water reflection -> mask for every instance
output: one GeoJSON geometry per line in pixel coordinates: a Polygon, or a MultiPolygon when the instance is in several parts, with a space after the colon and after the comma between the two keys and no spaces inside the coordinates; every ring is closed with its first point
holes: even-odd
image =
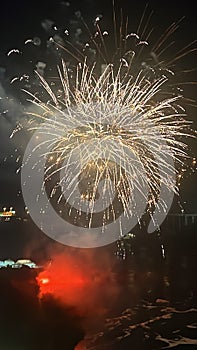
{"type": "Polygon", "coordinates": [[[165,240],[161,243],[161,237],[156,235],[151,237],[141,237],[136,240],[131,239],[126,241],[124,245],[119,244],[117,257],[119,258],[120,262],[117,272],[117,277],[122,288],[122,294],[119,303],[119,307],[105,320],[105,324],[101,328],[96,334],[89,334],[83,342],[79,344],[76,350],[106,350],[126,350],[132,348],[136,350],[150,350],[175,348],[178,349],[197,349],[197,341],[196,337],[197,327],[197,299],[196,301],[197,289],[195,275],[197,265],[195,244],[196,239],[191,240],[191,235],[189,243],[184,235],[174,236],[167,236],[165,240]],[[163,254],[162,248],[165,249],[165,254],[163,254]]]}

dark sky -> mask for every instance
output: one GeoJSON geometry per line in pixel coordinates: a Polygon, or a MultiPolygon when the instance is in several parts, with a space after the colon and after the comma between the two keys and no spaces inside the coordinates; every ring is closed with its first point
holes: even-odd
{"type": "MultiPolygon", "coordinates": [[[[0,173],[1,189],[0,206],[13,204],[12,201],[17,204],[19,199],[15,199],[19,188],[20,178],[15,175],[15,171],[18,165],[14,162],[21,151],[15,151],[19,145],[23,147],[21,139],[25,137],[21,133],[15,139],[10,140],[9,136],[15,126],[18,119],[21,114],[21,108],[15,95],[16,91],[10,90],[10,81],[13,77],[25,72],[25,70],[33,72],[37,61],[46,60],[46,42],[50,33],[45,31],[41,26],[41,22],[45,19],[50,19],[62,34],[63,30],[69,28],[70,20],[75,18],[74,12],[80,10],[87,23],[91,26],[96,15],[101,13],[103,16],[103,22],[107,29],[110,29],[110,23],[112,11],[112,0],[102,0],[96,1],[90,0],[74,1],[48,0],[49,1],[39,0],[31,1],[20,0],[1,1],[0,16],[0,68],[0,79],[2,79],[2,70],[6,69],[5,75],[6,81],[0,89],[0,94],[2,98],[9,94],[9,97],[14,95],[15,100],[8,106],[5,101],[0,100],[0,113],[8,109],[7,113],[1,115],[0,124],[0,173]],[[40,46],[24,45],[25,39],[38,37],[42,40],[40,46]],[[15,54],[8,57],[7,54],[12,48],[21,50],[22,56],[15,54]],[[3,163],[5,157],[9,158],[3,163]]],[[[163,32],[172,22],[177,21],[184,16],[186,17],[181,24],[176,36],[176,44],[178,49],[193,41],[196,37],[196,5],[194,1],[168,1],[149,1],[149,14],[152,9],[154,12],[151,20],[149,26],[154,28],[153,37],[163,32]]],[[[135,31],[147,1],[116,0],[117,13],[120,13],[119,9],[120,3],[124,13],[128,14],[130,23],[131,30],[135,31]]],[[[186,179],[182,190],[183,196],[183,201],[187,201],[187,211],[196,211],[193,187],[195,183],[195,178],[193,174],[189,179],[186,179]]],[[[186,95],[196,98],[196,89],[194,86],[186,87],[186,95]]],[[[195,121],[196,117],[196,109],[192,107],[188,109],[191,119],[195,121]]],[[[195,67],[196,55],[186,59],[191,67],[195,67]]],[[[195,146],[192,142],[192,152],[195,153],[195,146]]],[[[188,78],[196,80],[193,72],[193,76],[188,78]]]]}
{"type": "MultiPolygon", "coordinates": [[[[86,0],[79,1],[74,0],[69,2],[65,1],[57,0],[40,1],[36,0],[32,1],[19,0],[17,1],[11,0],[1,2],[0,26],[1,32],[0,42],[1,44],[1,54],[5,48],[11,48],[15,45],[22,43],[24,38],[41,33],[41,28],[40,24],[42,19],[47,18],[51,19],[57,24],[67,24],[75,11],[80,10],[87,21],[93,18],[99,13],[100,13],[109,18],[112,11],[112,0],[98,0],[100,1],[86,0]]],[[[147,2],[150,9],[154,11],[153,23],[160,26],[160,28],[165,27],[170,23],[179,19],[184,16],[187,18],[185,20],[184,31],[181,36],[181,41],[184,41],[189,36],[196,38],[196,5],[194,1],[158,1],[153,0],[149,1],[141,1],[117,0],[115,5],[117,8],[122,7],[124,12],[129,16],[131,22],[138,22],[147,2]]]]}

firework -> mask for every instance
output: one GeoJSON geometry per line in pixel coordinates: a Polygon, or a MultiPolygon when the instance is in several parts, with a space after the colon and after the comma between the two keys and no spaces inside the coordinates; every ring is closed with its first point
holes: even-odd
{"type": "MultiPolygon", "coordinates": [[[[37,216],[42,214],[43,218],[39,226],[46,232],[45,220],[47,215],[51,217],[54,209],[59,212],[59,217],[74,227],[74,231],[95,232],[100,235],[105,234],[108,238],[102,239],[102,243],[98,243],[97,236],[95,246],[110,243],[126,233],[139,222],[143,214],[148,213],[152,218],[149,228],[149,232],[156,230],[165,217],[171,205],[174,193],[178,193],[176,179],[179,169],[175,165],[182,165],[184,159],[187,155],[186,146],[182,139],[189,134],[189,122],[185,120],[186,113],[180,103],[182,96],[173,93],[166,97],[165,93],[169,78],[169,69],[160,69],[160,74],[156,74],[156,69],[147,70],[135,68],[135,76],[131,74],[134,54],[130,55],[126,52],[118,64],[107,64],[99,75],[95,64],[89,65],[86,59],[78,64],[74,72],[69,70],[62,60],[62,68],[58,68],[61,87],[57,94],[51,89],[49,84],[40,76],[41,83],[50,97],[50,102],[45,103],[34,97],[34,105],[40,109],[40,113],[30,113],[35,117],[30,129],[35,132],[24,158],[22,180],[23,188],[26,195],[32,185],[32,181],[27,179],[27,165],[42,178],[42,182],[37,180],[35,199],[38,203],[37,216]]],[[[137,35],[138,45],[147,45],[147,41],[141,41],[137,35]]],[[[127,35],[125,40],[135,35],[132,33],[127,35]]],[[[59,240],[64,243],[62,231],[59,240]]],[[[52,234],[59,229],[53,227],[52,234]]],[[[32,208],[35,213],[35,202],[32,208]]]]}

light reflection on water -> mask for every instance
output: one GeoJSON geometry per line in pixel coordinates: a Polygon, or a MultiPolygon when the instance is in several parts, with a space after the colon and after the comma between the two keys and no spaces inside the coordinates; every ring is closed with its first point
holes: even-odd
{"type": "Polygon", "coordinates": [[[175,349],[197,349],[197,311],[195,271],[196,271],[196,258],[195,249],[186,249],[169,245],[167,250],[165,259],[159,258],[143,247],[140,248],[137,257],[132,256],[128,257],[120,264],[120,268],[117,272],[117,277],[122,288],[122,294],[119,300],[120,304],[118,308],[108,317],[98,331],[87,335],[85,339],[77,346],[75,350],[125,350],[129,349],[140,350],[175,349]]]}
{"type": "Polygon", "coordinates": [[[189,309],[170,307],[168,301],[158,299],[155,303],[143,302],[131,309],[129,308],[124,310],[121,314],[114,318],[106,319],[106,323],[101,331],[91,336],[87,336],[86,340],[81,345],[80,350],[86,349],[89,350],[103,350],[108,349],[112,350],[121,349],[126,350],[131,348],[144,350],[148,349],[152,350],[173,348],[179,345],[193,345],[192,349],[197,348],[197,340],[195,339],[197,327],[197,309],[193,308],[189,309]]]}

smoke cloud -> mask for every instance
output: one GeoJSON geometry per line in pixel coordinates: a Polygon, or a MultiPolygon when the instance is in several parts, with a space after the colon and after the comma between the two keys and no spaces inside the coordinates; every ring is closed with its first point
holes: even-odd
{"type": "Polygon", "coordinates": [[[116,258],[112,256],[111,252],[103,249],[85,249],[65,248],[64,250],[51,252],[51,261],[38,276],[37,279],[39,285],[40,291],[39,295],[41,300],[48,295],[52,296],[61,303],[67,307],[74,307],[78,315],[84,318],[84,322],[92,325],[96,318],[96,323],[101,322],[108,312],[113,306],[117,300],[121,289],[117,281],[115,272],[116,262],[117,264],[116,258]]]}

